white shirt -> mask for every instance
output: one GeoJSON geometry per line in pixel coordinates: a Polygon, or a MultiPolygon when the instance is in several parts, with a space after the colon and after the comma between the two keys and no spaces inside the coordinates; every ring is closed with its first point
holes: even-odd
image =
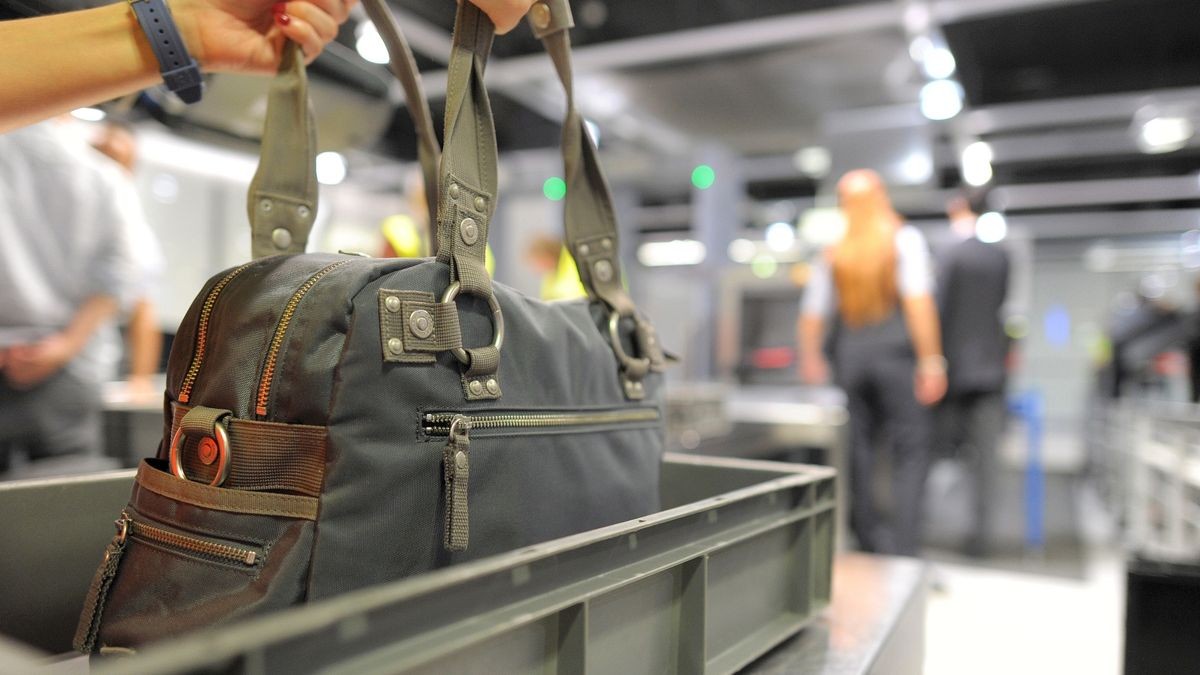
{"type": "MultiPolygon", "coordinates": [[[[906,225],[898,229],[895,235],[897,258],[896,271],[898,292],[902,298],[932,294],[934,287],[934,272],[928,247],[922,234],[916,228],[906,225]]],[[[826,257],[822,256],[813,265],[803,296],[801,311],[803,315],[829,317],[836,306],[836,290],[832,278],[832,271],[826,257]]]]}
{"type": "MultiPolygon", "coordinates": [[[[85,300],[98,294],[114,297],[123,309],[136,297],[139,268],[130,234],[129,212],[120,205],[121,188],[114,175],[78,134],[56,122],[47,122],[0,135],[0,347],[28,343],[65,329],[85,300]]],[[[95,339],[69,366],[77,375],[93,380],[109,377],[119,351],[113,326],[98,331],[95,339]]]]}

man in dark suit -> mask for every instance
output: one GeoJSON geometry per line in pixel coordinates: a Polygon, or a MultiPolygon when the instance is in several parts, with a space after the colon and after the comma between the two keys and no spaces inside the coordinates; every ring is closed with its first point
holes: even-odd
{"type": "Polygon", "coordinates": [[[1010,267],[1008,255],[998,244],[981,242],[976,236],[977,204],[964,196],[955,196],[947,205],[947,213],[951,221],[952,241],[942,249],[939,262],[938,299],[944,351],[947,361],[948,391],[937,412],[938,441],[945,455],[963,461],[972,487],[972,520],[964,552],[977,556],[986,555],[990,537],[996,452],[1006,415],[1005,386],[1009,341],[1003,329],[1001,310],[1006,298],[1010,267]]]}

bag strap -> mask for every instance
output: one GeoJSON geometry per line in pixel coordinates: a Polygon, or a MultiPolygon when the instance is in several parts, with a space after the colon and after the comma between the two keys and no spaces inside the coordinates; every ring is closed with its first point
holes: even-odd
{"type": "Polygon", "coordinates": [[[416,128],[418,144],[417,152],[423,175],[430,226],[437,222],[438,186],[438,169],[441,151],[435,132],[429,103],[425,94],[413,53],[385,0],[363,0],[363,6],[380,35],[389,54],[389,68],[400,83],[405,93],[406,105],[416,128]]]}
{"type": "Polygon", "coordinates": [[[575,261],[584,287],[591,298],[601,300],[610,310],[609,330],[611,343],[621,367],[622,381],[628,398],[637,399],[644,397],[642,380],[648,372],[662,369],[665,365],[665,357],[651,324],[641,316],[623,284],[624,278],[619,257],[618,230],[611,192],[599,161],[597,149],[576,106],[574,93],[569,31],[574,25],[568,0],[538,0],[528,13],[528,22],[550,57],[566,94],[567,108],[562,134],[562,150],[567,191],[564,201],[564,222],[567,247],[575,261]],[[634,322],[634,340],[640,357],[630,356],[623,347],[619,329],[622,320],[634,322]]]}
{"type": "Polygon", "coordinates": [[[440,167],[439,199],[437,237],[437,259],[450,266],[450,284],[441,302],[452,302],[460,293],[474,295],[486,301],[492,311],[493,339],[489,346],[458,349],[451,351],[464,366],[462,382],[466,397],[471,400],[499,398],[500,390],[496,377],[504,333],[503,319],[485,263],[489,225],[494,212],[497,186],[497,154],[494,121],[483,79],[487,58],[494,36],[494,26],[490,19],[469,0],[459,2],[448,69],[443,152],[440,167]]]}
{"type": "Polygon", "coordinates": [[[253,258],[284,253],[300,253],[304,251],[316,215],[319,189],[315,174],[316,136],[312,109],[308,93],[308,80],[302,52],[297,44],[289,41],[283,47],[279,70],[270,88],[258,169],[250,185],[247,208],[252,231],[251,244],[253,258]]]}
{"type": "MultiPolygon", "coordinates": [[[[251,225],[253,258],[285,253],[304,252],[316,214],[319,190],[315,172],[317,143],[303,54],[297,45],[289,41],[283,48],[279,70],[270,88],[259,165],[248,194],[248,212],[251,225]]],[[[401,84],[418,135],[418,160],[422,168],[431,224],[437,222],[439,149],[428,101],[423,90],[412,51],[384,0],[364,0],[364,6],[382,38],[390,56],[389,67],[401,84]]]]}

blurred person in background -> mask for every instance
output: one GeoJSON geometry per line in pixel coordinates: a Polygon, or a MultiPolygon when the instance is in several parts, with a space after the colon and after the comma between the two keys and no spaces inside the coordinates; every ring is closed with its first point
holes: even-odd
{"type": "Polygon", "coordinates": [[[113,376],[120,345],[111,319],[134,297],[139,265],[129,257],[132,250],[125,211],[119,200],[120,184],[80,133],[60,121],[52,120],[0,136],[0,251],[0,464],[3,471],[14,453],[21,450],[34,462],[67,455],[97,455],[102,443],[100,384],[113,376]]]}
{"type": "Polygon", "coordinates": [[[832,356],[836,383],[846,391],[851,437],[851,526],[863,551],[915,556],[919,553],[922,498],[928,463],[930,436],[927,408],[942,398],[946,388],[945,360],[942,355],[929,251],[923,236],[895,213],[880,175],[870,170],[855,170],[842,177],[837,186],[839,201],[847,222],[846,235],[815,264],[802,304],[799,328],[801,378],[812,385],[827,381],[827,367],[821,350],[828,323],[833,335],[832,356]],[[876,508],[873,487],[883,437],[891,440],[891,508],[876,508]]]}
{"type": "Polygon", "coordinates": [[[939,251],[937,295],[943,346],[947,362],[947,393],[935,413],[936,441],[941,455],[962,462],[971,485],[972,502],[964,551],[971,556],[985,556],[990,539],[990,506],[994,501],[993,490],[996,452],[1006,413],[1005,386],[1009,340],[1004,331],[1001,313],[1007,296],[1010,268],[1009,256],[1001,246],[980,241],[976,236],[976,225],[983,195],[976,195],[973,200],[963,193],[947,202],[947,214],[950,220],[951,241],[939,251]]]}
{"type": "Polygon", "coordinates": [[[125,321],[127,374],[130,397],[136,400],[153,400],[162,394],[153,384],[153,376],[158,372],[162,356],[163,338],[152,297],[165,272],[165,259],[156,236],[146,220],[133,180],[137,157],[137,142],[132,130],[127,124],[107,120],[91,140],[92,147],[114,161],[116,170],[114,181],[118,187],[117,201],[124,214],[123,224],[127,229],[126,241],[134,247],[130,254],[139,267],[135,300],[125,321]]]}
{"type": "Polygon", "coordinates": [[[553,236],[539,235],[531,241],[525,252],[525,261],[529,268],[541,279],[540,296],[542,300],[566,300],[586,297],[586,292],[581,281],[574,260],[564,246],[562,240],[553,236]]]}

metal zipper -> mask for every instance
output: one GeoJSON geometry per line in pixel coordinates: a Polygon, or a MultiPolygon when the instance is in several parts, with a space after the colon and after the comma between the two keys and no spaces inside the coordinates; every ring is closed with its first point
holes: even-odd
{"type": "Polygon", "coordinates": [[[206,296],[202,305],[192,359],[180,388],[178,399],[179,403],[188,403],[192,389],[201,369],[205,356],[208,338],[209,321],[219,295],[229,283],[253,263],[246,263],[232,270],[221,279],[213,287],[206,296]]]}
{"type": "Polygon", "coordinates": [[[129,534],[138,539],[145,540],[187,552],[253,567],[258,559],[258,553],[252,550],[214,542],[207,540],[180,534],[130,519],[127,514],[122,514],[122,521],[118,521],[119,528],[123,522],[129,534]]]}
{"type": "Polygon", "coordinates": [[[314,274],[291,296],[278,322],[270,344],[260,380],[256,400],[255,413],[260,416],[266,416],[271,390],[273,377],[277,366],[277,359],[289,326],[300,302],[313,287],[324,277],[335,269],[353,261],[352,259],[334,263],[323,268],[314,274]]]}
{"type": "Polygon", "coordinates": [[[86,654],[90,654],[95,651],[101,621],[109,592],[117,574],[120,562],[123,557],[132,520],[124,510],[119,519],[114,522],[117,532],[113,539],[106,548],[102,562],[95,575],[89,589],[73,641],[73,648],[86,654]]]}
{"type": "Polygon", "coordinates": [[[425,433],[432,436],[449,436],[451,425],[457,416],[469,420],[471,430],[501,429],[536,429],[619,424],[658,421],[661,413],[655,408],[628,409],[581,412],[528,412],[471,414],[455,412],[442,412],[426,413],[422,419],[422,426],[425,433]]]}

